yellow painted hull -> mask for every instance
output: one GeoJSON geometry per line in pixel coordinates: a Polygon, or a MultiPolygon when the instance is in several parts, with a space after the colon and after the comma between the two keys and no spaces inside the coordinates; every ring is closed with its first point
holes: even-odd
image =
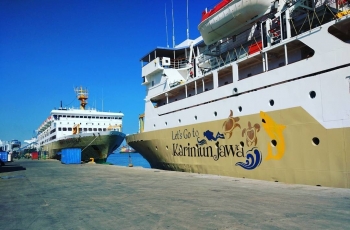
{"type": "Polygon", "coordinates": [[[331,187],[350,188],[350,128],[326,129],[301,107],[282,110],[239,117],[233,120],[231,118],[209,122],[131,135],[126,137],[127,143],[144,157],[150,164],[152,168],[237,177],[281,182],[293,184],[317,185],[331,187]]]}

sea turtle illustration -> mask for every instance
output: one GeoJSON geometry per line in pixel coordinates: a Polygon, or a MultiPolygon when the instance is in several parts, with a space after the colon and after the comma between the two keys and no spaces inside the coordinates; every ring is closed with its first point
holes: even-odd
{"type": "Polygon", "coordinates": [[[241,127],[237,122],[241,119],[238,117],[233,117],[233,112],[234,111],[230,110],[230,114],[228,118],[223,124],[223,130],[225,135],[228,134],[228,139],[232,136],[232,132],[234,128],[238,127],[241,128],[241,127]]]}
{"type": "Polygon", "coordinates": [[[244,128],[242,131],[242,137],[246,136],[246,143],[248,147],[250,146],[254,143],[255,147],[258,141],[256,133],[260,131],[260,125],[256,123],[254,126],[251,126],[251,122],[248,122],[248,128],[244,128]]]}

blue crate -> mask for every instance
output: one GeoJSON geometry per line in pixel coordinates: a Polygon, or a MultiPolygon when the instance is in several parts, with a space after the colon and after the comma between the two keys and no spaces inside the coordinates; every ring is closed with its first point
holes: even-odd
{"type": "Polygon", "coordinates": [[[68,164],[80,164],[81,162],[81,149],[79,148],[68,148],[66,149],[62,149],[61,154],[61,163],[68,164]]]}
{"type": "Polygon", "coordinates": [[[6,152],[0,152],[0,160],[3,162],[8,162],[8,153],[6,152]]]}

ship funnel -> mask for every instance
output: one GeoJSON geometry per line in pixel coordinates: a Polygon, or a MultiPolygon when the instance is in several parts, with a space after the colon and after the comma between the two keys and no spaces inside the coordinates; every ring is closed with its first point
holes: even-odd
{"type": "Polygon", "coordinates": [[[83,89],[83,87],[78,87],[74,89],[77,96],[78,100],[80,100],[80,108],[81,110],[85,110],[85,106],[87,105],[88,94],[88,90],[87,89],[83,89]]]}

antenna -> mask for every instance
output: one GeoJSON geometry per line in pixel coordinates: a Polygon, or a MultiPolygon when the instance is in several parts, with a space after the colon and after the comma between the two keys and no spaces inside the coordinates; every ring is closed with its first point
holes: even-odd
{"type": "Polygon", "coordinates": [[[166,7],[166,2],[165,4],[165,14],[166,28],[166,36],[167,44],[167,48],[169,48],[168,39],[168,34],[167,21],[166,7]]]}
{"type": "Polygon", "coordinates": [[[189,39],[189,25],[188,12],[188,0],[187,1],[187,39],[189,39]]]}
{"type": "Polygon", "coordinates": [[[175,37],[174,32],[175,34],[174,29],[174,19],[173,4],[173,0],[172,1],[172,15],[173,29],[173,49],[175,46],[175,37]]]}

